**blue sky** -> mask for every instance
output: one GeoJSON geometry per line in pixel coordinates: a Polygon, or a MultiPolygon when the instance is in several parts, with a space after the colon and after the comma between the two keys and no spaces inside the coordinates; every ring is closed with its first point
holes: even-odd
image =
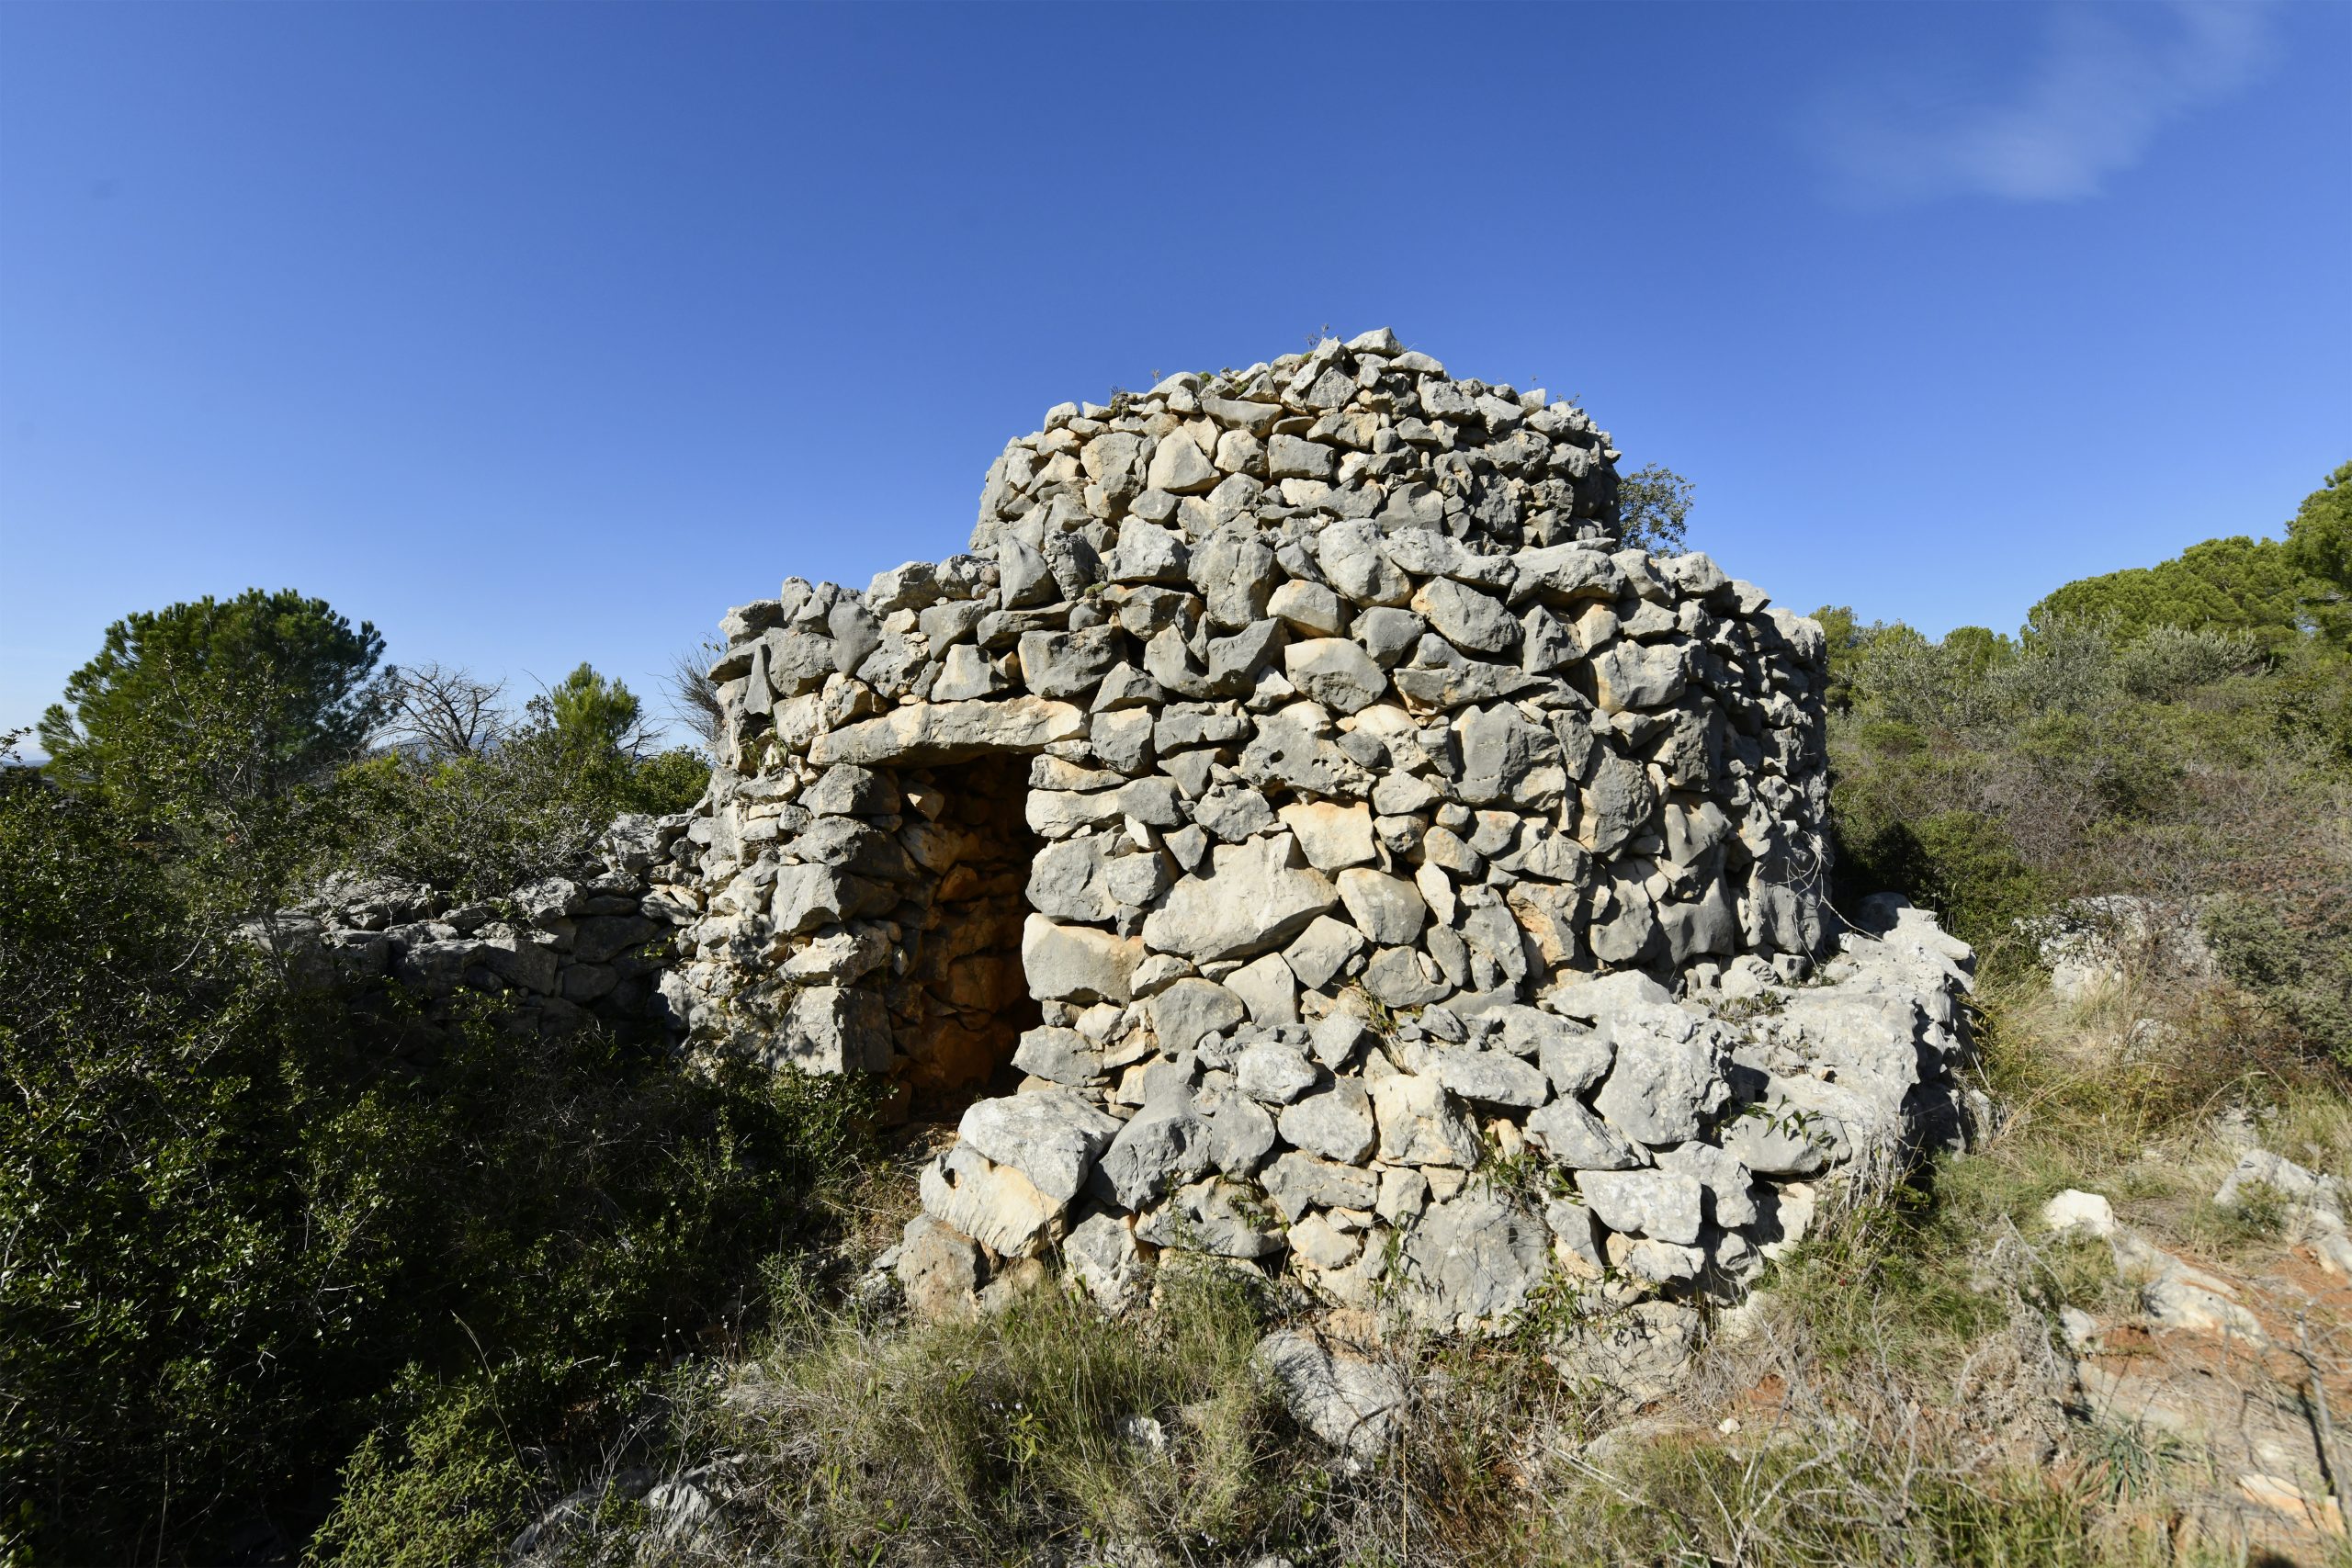
{"type": "Polygon", "coordinates": [[[1923,626],[2013,625],[2050,586],[2230,532],[2272,532],[2352,446],[2352,6],[1972,5],[1412,6],[0,6],[0,729],[30,721],[119,615],[204,593],[295,585],[381,627],[398,661],[462,661],[527,689],[585,659],[649,690],[672,655],[788,573],[848,581],[962,547],[988,460],[1053,403],[1387,324],[1456,372],[1580,395],[1634,465],[1664,461],[1697,482],[1693,541],[1799,609],[1831,601],[1923,626]]]}

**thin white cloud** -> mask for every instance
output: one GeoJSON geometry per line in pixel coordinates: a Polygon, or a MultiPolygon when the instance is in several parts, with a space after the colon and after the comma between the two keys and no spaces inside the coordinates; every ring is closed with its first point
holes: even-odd
{"type": "Polygon", "coordinates": [[[1813,122],[1815,145],[1840,193],[1867,200],[1903,201],[1966,194],[2031,202],[2072,201],[2098,195],[2106,178],[2137,164],[2168,122],[2248,85],[2271,56],[2271,17],[2267,5],[2214,0],[2172,0],[2169,4],[2053,8],[2023,73],[2001,91],[1973,99],[1955,96],[1950,83],[1879,81],[1850,84],[1822,105],[1813,122]]]}

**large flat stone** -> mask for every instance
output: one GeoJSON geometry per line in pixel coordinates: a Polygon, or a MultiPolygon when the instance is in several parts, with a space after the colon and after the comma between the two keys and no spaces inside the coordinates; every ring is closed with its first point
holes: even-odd
{"type": "Polygon", "coordinates": [[[1086,711],[1078,705],[1031,696],[1018,696],[998,701],[907,704],[880,717],[854,724],[818,737],[809,749],[809,759],[820,766],[840,762],[900,766],[962,761],[996,751],[1033,751],[1053,743],[1079,739],[1086,732],[1086,711]]]}

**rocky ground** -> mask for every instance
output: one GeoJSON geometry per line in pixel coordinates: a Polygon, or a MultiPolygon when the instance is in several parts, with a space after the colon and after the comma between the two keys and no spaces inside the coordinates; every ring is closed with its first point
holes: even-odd
{"type": "Polygon", "coordinates": [[[1851,1183],[1826,1197],[1811,1235],[1773,1260],[1746,1302],[1615,1305],[1566,1294],[1535,1301],[1504,1333],[1465,1339],[1317,1303],[1289,1280],[1237,1288],[1228,1266],[1199,1255],[1165,1258],[1148,1306],[1118,1319],[1037,1278],[964,1322],[923,1325],[871,1265],[907,1213],[905,1177],[951,1134],[913,1126],[832,1286],[800,1279],[775,1340],[700,1367],[680,1386],[637,1471],[559,1509],[521,1556],[563,1549],[598,1561],[1141,1563],[2322,1563],[2345,1560],[2335,1422],[2352,1404],[2341,1179],[2352,1162],[2352,1102],[2328,1073],[2245,1057],[2248,1021],[2210,993],[2150,995],[2137,980],[2061,1000],[2037,977],[1989,985],[1974,1152],[1936,1159],[1902,1185],[1851,1183]]]}

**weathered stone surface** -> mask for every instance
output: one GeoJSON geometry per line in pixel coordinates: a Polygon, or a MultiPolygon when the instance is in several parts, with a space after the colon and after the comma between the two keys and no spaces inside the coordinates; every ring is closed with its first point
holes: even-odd
{"type": "Polygon", "coordinates": [[[1370,1155],[1377,1130],[1365,1084],[1355,1078],[1340,1078],[1329,1088],[1294,1101],[1282,1111],[1276,1122],[1280,1137],[1291,1145],[1347,1164],[1359,1164],[1370,1155]]]}
{"type": "Polygon", "coordinates": [[[1194,1049],[1204,1036],[1233,1028],[1242,1022],[1248,1014],[1242,999],[1215,981],[1182,977],[1153,996],[1148,1005],[1153,1032],[1162,1049],[1172,1054],[1194,1049]]]}
{"type": "Polygon", "coordinates": [[[1236,1083],[1241,1093],[1260,1100],[1287,1105],[1313,1088],[1320,1075],[1298,1048],[1272,1042],[1259,1042],[1243,1048],[1235,1062],[1236,1083]]]}
{"type": "Polygon", "coordinates": [[[887,1069],[889,1043],[887,1020],[879,998],[872,993],[837,986],[821,986],[798,988],[785,1019],[778,1042],[785,1061],[807,1073],[831,1074],[852,1071],[881,1071],[887,1069]]]}
{"type": "Polygon", "coordinates": [[[995,1165],[975,1150],[958,1145],[925,1166],[919,1184],[924,1211],[949,1227],[970,1236],[998,1254],[1020,1256],[1034,1253],[1053,1238],[1067,1204],[1044,1194],[1018,1169],[995,1165]]]}
{"type": "Polygon", "coordinates": [[[983,1262],[974,1241],[928,1213],[919,1213],[906,1225],[894,1269],[910,1310],[923,1322],[966,1321],[977,1315],[983,1262]]]}
{"type": "Polygon", "coordinates": [[[1032,995],[1041,999],[1126,1002],[1133,998],[1133,975],[1144,953],[1144,942],[1088,927],[1057,924],[1041,915],[1031,915],[1023,924],[1021,954],[1032,995]]]}
{"type": "Polygon", "coordinates": [[[1483,1150],[1476,1125],[1447,1098],[1442,1083],[1432,1076],[1402,1073],[1373,1080],[1369,1090],[1377,1117],[1379,1157],[1391,1163],[1469,1168],[1476,1164],[1483,1150]]]}
{"type": "Polygon", "coordinates": [[[1465,1100],[1490,1105],[1531,1109],[1546,1104],[1554,1091],[1544,1074],[1536,1067],[1504,1052],[1463,1048],[1436,1053],[1431,1065],[1435,1076],[1447,1090],[1465,1100]]]}
{"type": "Polygon", "coordinates": [[[1326,877],[1305,866],[1295,839],[1284,831],[1211,852],[1211,874],[1180,882],[1170,892],[1165,904],[1144,921],[1143,940],[1150,948],[1199,960],[1244,957],[1284,942],[1340,902],[1337,891],[1326,877]]]}
{"type": "Polygon", "coordinates": [[[1119,1130],[1100,1160],[1099,1177],[1121,1208],[1138,1210],[1172,1188],[1198,1178],[1214,1160],[1209,1123],[1182,1097],[1171,1097],[1158,1103],[1148,1102],[1119,1130]]]}
{"type": "Polygon", "coordinates": [[[1429,915],[1426,902],[1411,880],[1370,869],[1354,868],[1340,871],[1336,877],[1336,895],[1346,906],[1351,920],[1373,942],[1385,946],[1401,946],[1416,941],[1429,915]]]}
{"type": "Polygon", "coordinates": [[[846,761],[869,766],[954,761],[991,751],[1027,751],[1082,736],[1086,722],[1084,710],[1072,705],[1032,697],[1012,697],[1001,701],[903,705],[887,715],[822,734],[809,746],[809,758],[820,765],[846,761]]]}
{"type": "Polygon", "coordinates": [[[1431,1204],[1406,1236],[1403,1248],[1405,1305],[1416,1319],[1442,1330],[1466,1332],[1502,1325],[1518,1313],[1550,1269],[1550,1237],[1544,1224],[1494,1192],[1472,1186],[1449,1201],[1431,1204]]]}
{"type": "Polygon", "coordinates": [[[1374,654],[1355,640],[1334,636],[1319,636],[1291,641],[1283,649],[1283,672],[1295,688],[1339,712],[1351,714],[1383,699],[1388,690],[1388,677],[1374,654]]]}
{"type": "Polygon", "coordinates": [[[1263,1026],[1291,1025],[1299,1022],[1297,979],[1281,953],[1268,953],[1226,976],[1225,984],[1234,994],[1241,998],[1253,1023],[1263,1026]]]}
{"type": "Polygon", "coordinates": [[[1439,578],[1423,585],[1413,596],[1410,607],[1428,621],[1434,631],[1455,647],[1469,652],[1500,655],[1516,649],[1521,632],[1518,622],[1497,599],[1464,583],[1439,578]]]}
{"type": "Polygon", "coordinates": [[[1279,818],[1296,837],[1306,863],[1322,873],[1336,874],[1349,867],[1374,863],[1377,859],[1369,808],[1362,804],[1345,806],[1328,802],[1295,802],[1281,808],[1279,818]]]}
{"type": "Polygon", "coordinates": [[[1380,1178],[1370,1170],[1295,1151],[1283,1155],[1266,1168],[1261,1179],[1266,1190],[1286,1220],[1295,1223],[1313,1207],[1368,1210],[1379,1200],[1380,1178]]]}
{"type": "Polygon", "coordinates": [[[1602,1115],[1632,1138],[1657,1148],[1695,1138],[1704,1119],[1722,1107],[1728,1097],[1715,1030],[1684,1009],[1638,1003],[1611,1013],[1600,1022],[1614,1050],[1614,1063],[1594,1103],[1602,1115]]]}
{"type": "Polygon", "coordinates": [[[1262,1209],[1251,1190],[1226,1178],[1211,1178],[1179,1190],[1170,1199],[1144,1216],[1137,1225],[1138,1237],[1162,1248],[1187,1245],[1225,1258],[1261,1258],[1282,1247],[1281,1236],[1261,1223],[1262,1209]]]}
{"type": "Polygon", "coordinates": [[[1082,1086],[1103,1072],[1102,1052],[1076,1030],[1057,1027],[1041,1027],[1023,1032],[1013,1058],[1013,1065],[1024,1073],[1070,1086],[1082,1086]]]}
{"type": "Polygon", "coordinates": [[[1364,937],[1350,923],[1326,916],[1319,916],[1283,951],[1283,959],[1300,985],[1310,990],[1325,990],[1367,944],[1364,937]]]}
{"type": "Polygon", "coordinates": [[[1578,1173],[1578,1190],[1598,1217],[1613,1231],[1684,1245],[1698,1241],[1702,1224],[1702,1185],[1696,1178],[1683,1173],[1655,1169],[1610,1171],[1592,1169],[1578,1173]]]}
{"type": "Polygon", "coordinates": [[[1386,1449],[1398,1429],[1406,1400],[1404,1382],[1393,1369],[1362,1358],[1335,1351],[1311,1335],[1283,1329],[1263,1338],[1256,1356],[1273,1376],[1295,1421],[1327,1444],[1363,1460],[1375,1459],[1386,1449]]]}
{"type": "Polygon", "coordinates": [[[1056,1089],[976,1101],[965,1113],[957,1128],[960,1140],[998,1165],[1018,1169],[1045,1196],[1066,1202],[1074,1198],[1100,1156],[1122,1126],[1071,1089],[1056,1089]]]}
{"type": "Polygon", "coordinates": [[[1125,1215],[1097,1212],[1071,1227],[1060,1248],[1067,1273],[1106,1312],[1116,1313],[1127,1311],[1140,1303],[1150,1270],[1134,1235],[1132,1222],[1125,1215]]]}
{"type": "Polygon", "coordinates": [[[1574,1099],[1562,1096],[1527,1118],[1526,1134],[1558,1165],[1569,1170],[1622,1170],[1640,1165],[1640,1158],[1625,1137],[1574,1099]]]}

